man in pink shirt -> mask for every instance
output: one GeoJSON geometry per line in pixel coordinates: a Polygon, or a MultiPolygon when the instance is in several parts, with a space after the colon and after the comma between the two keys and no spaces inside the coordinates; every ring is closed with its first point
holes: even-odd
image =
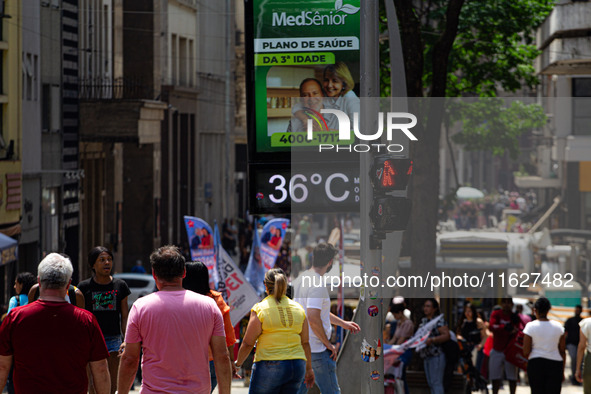
{"type": "Polygon", "coordinates": [[[231,383],[231,365],[226,346],[223,320],[220,310],[211,298],[183,289],[182,280],[185,275],[185,260],[178,248],[173,246],[165,246],[154,251],[150,257],[152,273],[159,291],[139,299],[133,305],[129,314],[125,340],[125,349],[121,359],[118,381],[118,393],[128,393],[134,380],[140,357],[140,349],[143,350],[142,369],[143,382],[140,392],[148,394],[155,393],[211,393],[208,354],[208,347],[212,350],[220,394],[230,393],[231,383]]]}

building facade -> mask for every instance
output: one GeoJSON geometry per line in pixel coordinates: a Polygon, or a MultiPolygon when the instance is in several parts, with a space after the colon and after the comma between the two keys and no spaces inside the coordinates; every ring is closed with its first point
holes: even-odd
{"type": "Polygon", "coordinates": [[[226,186],[234,181],[234,99],[228,100],[227,92],[234,93],[233,64],[233,46],[227,51],[228,42],[233,45],[234,19],[227,27],[228,13],[223,2],[209,2],[201,4],[194,0],[132,0],[126,1],[80,0],[80,93],[81,107],[80,160],[85,176],[82,182],[81,248],[83,257],[94,245],[104,245],[114,250],[116,271],[129,270],[138,259],[146,264],[151,250],[163,244],[183,245],[187,243],[183,215],[199,216],[210,222],[237,214],[235,191],[226,186]]]}
{"type": "Polygon", "coordinates": [[[518,183],[525,187],[537,187],[562,198],[562,209],[559,214],[559,227],[591,230],[591,39],[589,35],[591,31],[591,3],[585,2],[561,0],[557,2],[554,9],[540,28],[537,35],[537,44],[542,53],[537,59],[536,68],[541,77],[540,100],[543,104],[549,117],[549,123],[544,133],[544,143],[538,147],[538,172],[536,176],[520,179],[518,183]]]}
{"type": "MultiPolygon", "coordinates": [[[[2,77],[0,84],[0,232],[18,240],[21,233],[20,219],[22,212],[22,162],[23,154],[22,115],[21,52],[22,40],[20,26],[22,20],[20,2],[15,0],[4,1],[3,13],[0,18],[0,59],[2,77]]],[[[18,267],[14,262],[0,266],[0,278],[13,278],[18,267]]],[[[11,295],[12,289],[9,279],[1,279],[0,284],[0,298],[6,299],[11,295]]],[[[2,261],[13,261],[8,259],[3,256],[2,261]]]]}

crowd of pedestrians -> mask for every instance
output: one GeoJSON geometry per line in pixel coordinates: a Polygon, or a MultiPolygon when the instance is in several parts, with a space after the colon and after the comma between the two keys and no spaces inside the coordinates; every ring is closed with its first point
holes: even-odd
{"type": "MultiPolygon", "coordinates": [[[[108,249],[98,245],[90,251],[87,261],[93,276],[80,282],[77,287],[71,286],[73,267],[68,256],[55,253],[47,255],[39,265],[37,277],[29,273],[19,274],[15,282],[15,296],[10,301],[10,310],[0,327],[0,384],[3,388],[9,380],[9,392],[80,393],[127,393],[132,388],[141,359],[142,375],[142,392],[210,393],[216,385],[219,393],[229,393],[232,376],[238,377],[238,371],[253,348],[257,343],[250,391],[254,393],[287,392],[305,392],[316,382],[324,388],[322,392],[340,392],[336,376],[336,350],[329,340],[332,323],[355,332],[360,331],[357,324],[345,321],[330,313],[330,299],[326,289],[307,305],[305,295],[296,293],[299,303],[286,296],[288,278],[280,268],[269,270],[265,278],[265,287],[269,296],[253,307],[249,324],[235,363],[231,362],[236,339],[229,317],[230,308],[219,293],[210,289],[207,267],[200,262],[186,262],[181,249],[174,246],[164,246],[154,251],[150,257],[152,272],[158,291],[136,300],[129,310],[127,301],[130,291],[125,282],[112,276],[114,254],[108,249]],[[37,280],[38,290],[32,288],[37,280]]],[[[315,252],[315,265],[309,274],[324,275],[332,265],[337,249],[324,243],[315,252]]]]}
{"type": "MultiPolygon", "coordinates": [[[[523,308],[514,305],[511,297],[502,298],[490,311],[490,315],[470,302],[464,304],[455,329],[451,329],[445,317],[440,317],[439,303],[434,299],[426,299],[422,305],[422,311],[412,311],[401,297],[396,297],[390,305],[384,336],[385,343],[389,345],[400,345],[409,340],[418,340],[412,335],[422,327],[435,320],[422,346],[417,346],[415,352],[422,361],[426,381],[432,394],[449,392],[452,383],[451,378],[455,372],[464,372],[479,383],[466,382],[475,390],[491,389],[496,394],[506,383],[510,393],[515,394],[519,380],[530,386],[532,394],[541,393],[549,394],[560,393],[565,377],[566,351],[569,347],[571,370],[570,382],[574,385],[583,385],[584,393],[591,393],[591,344],[586,340],[591,334],[591,318],[583,319],[581,315],[582,308],[579,304],[575,308],[575,315],[567,320],[565,324],[549,318],[551,303],[546,297],[539,297],[532,306],[532,315],[523,314],[523,308]],[[414,313],[421,317],[413,328],[414,313]]],[[[408,350],[391,365],[386,365],[386,376],[401,383],[395,385],[400,392],[410,393],[405,380],[407,365],[412,361],[408,350]]]]}
{"type": "MultiPolygon", "coordinates": [[[[312,251],[311,265],[290,287],[288,275],[279,267],[267,271],[264,281],[267,297],[252,307],[247,328],[234,362],[234,346],[237,341],[229,315],[230,307],[219,292],[210,289],[207,267],[200,262],[187,262],[178,246],[166,246],[156,249],[150,257],[151,269],[158,291],[138,299],[129,309],[127,301],[130,291],[126,283],[112,276],[113,253],[100,245],[90,251],[87,261],[93,275],[74,287],[71,283],[73,268],[68,256],[56,253],[48,254],[39,264],[37,274],[19,273],[15,281],[15,296],[9,300],[9,310],[0,329],[0,385],[6,385],[9,392],[127,393],[132,389],[141,359],[142,381],[141,392],[210,393],[217,387],[219,393],[229,393],[232,378],[238,376],[251,352],[255,348],[250,393],[304,393],[315,384],[322,393],[340,393],[336,370],[337,346],[332,342],[334,325],[358,334],[360,327],[331,313],[331,301],[326,287],[303,285],[318,282],[332,267],[338,251],[329,243],[320,243],[312,251]]],[[[454,374],[469,364],[490,385],[494,394],[507,382],[510,393],[515,393],[521,367],[533,393],[561,393],[567,349],[571,359],[571,383],[582,384],[585,393],[591,393],[591,318],[582,319],[582,307],[576,306],[574,315],[564,325],[549,319],[550,301],[542,296],[533,305],[533,317],[514,307],[511,297],[502,298],[489,314],[469,302],[464,305],[455,325],[451,326],[449,317],[443,316],[437,298],[426,298],[418,310],[411,310],[400,296],[390,304],[391,319],[384,330],[384,344],[402,345],[423,329],[426,334],[414,355],[421,360],[427,383],[432,394],[449,392],[454,374]]],[[[405,379],[413,351],[409,349],[386,372],[401,383],[398,387],[401,392],[410,392],[405,379]]]]}
{"type": "Polygon", "coordinates": [[[513,223],[508,223],[504,222],[503,212],[507,209],[512,210],[511,214],[526,214],[535,210],[538,206],[536,194],[531,191],[521,194],[518,192],[503,191],[493,195],[488,195],[482,198],[474,200],[475,199],[447,199],[442,202],[439,211],[439,219],[442,221],[453,221],[455,228],[459,230],[468,230],[482,228],[490,228],[499,226],[500,231],[517,232],[523,232],[527,230],[527,224],[519,222],[513,223]]]}

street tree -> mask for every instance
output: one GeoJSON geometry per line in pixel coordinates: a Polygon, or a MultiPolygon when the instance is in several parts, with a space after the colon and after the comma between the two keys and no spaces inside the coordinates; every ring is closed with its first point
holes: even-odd
{"type": "MultiPolygon", "coordinates": [[[[500,90],[514,92],[524,87],[534,88],[538,82],[533,67],[533,60],[540,53],[534,45],[535,31],[552,9],[553,2],[546,0],[481,1],[475,0],[385,0],[394,1],[400,30],[408,97],[429,98],[428,103],[411,100],[409,110],[417,112],[422,120],[413,130],[419,141],[410,145],[414,166],[410,190],[413,201],[411,220],[405,239],[410,240],[410,253],[413,270],[435,271],[436,231],[439,197],[439,145],[443,120],[445,115],[444,100],[435,98],[468,96],[495,97],[500,90]]],[[[488,138],[482,139],[465,129],[456,140],[469,148],[476,147],[496,151],[512,150],[517,140],[510,129],[507,136],[501,136],[491,133],[488,138]]],[[[391,96],[389,79],[391,66],[388,61],[387,45],[382,45],[381,83],[383,96],[391,96]]],[[[384,22],[385,12],[381,13],[384,22]]],[[[382,23],[383,31],[386,25],[382,23]]]]}

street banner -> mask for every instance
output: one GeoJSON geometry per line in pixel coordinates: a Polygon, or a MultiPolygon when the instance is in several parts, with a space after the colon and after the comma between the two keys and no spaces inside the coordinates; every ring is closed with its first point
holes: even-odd
{"type": "Polygon", "coordinates": [[[274,267],[280,249],[282,245],[285,234],[290,222],[290,219],[273,219],[265,224],[262,231],[260,241],[260,251],[261,258],[265,272],[274,267]]]}
{"type": "Polygon", "coordinates": [[[436,326],[439,321],[444,318],[443,314],[441,314],[436,317],[423,326],[418,329],[415,333],[416,334],[400,346],[405,346],[405,344],[407,348],[413,348],[418,351],[426,347],[426,342],[431,332],[436,326]]]}
{"type": "Polygon", "coordinates": [[[190,247],[192,261],[200,261],[207,266],[210,280],[210,288],[216,289],[219,277],[216,267],[216,247],[212,229],[207,222],[200,218],[188,216],[184,216],[185,225],[190,247]]]}
{"type": "Polygon", "coordinates": [[[219,249],[219,262],[218,267],[220,275],[220,285],[218,289],[223,295],[227,303],[230,307],[230,317],[233,326],[236,326],[244,316],[248,314],[253,305],[261,300],[255,289],[246,279],[229,254],[220,246],[219,249]]]}
{"type": "Polygon", "coordinates": [[[266,291],[263,283],[266,270],[263,265],[260,252],[261,242],[257,227],[257,222],[255,219],[254,226],[253,243],[247,267],[245,273],[246,280],[251,284],[259,295],[261,295],[266,291]]]}
{"type": "Polygon", "coordinates": [[[443,318],[443,314],[440,314],[425,325],[419,328],[413,336],[403,343],[399,345],[394,345],[385,351],[384,358],[398,356],[404,353],[408,349],[414,349],[418,351],[425,347],[427,345],[425,343],[429,336],[431,331],[435,328],[437,323],[443,318]]]}

